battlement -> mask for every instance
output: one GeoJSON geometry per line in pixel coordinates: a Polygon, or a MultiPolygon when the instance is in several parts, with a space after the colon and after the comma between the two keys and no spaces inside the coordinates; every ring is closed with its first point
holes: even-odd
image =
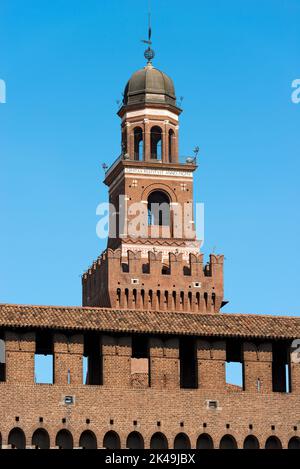
{"type": "Polygon", "coordinates": [[[184,260],[182,254],[169,253],[168,263],[162,260],[162,252],[150,250],[147,258],[143,257],[141,251],[135,252],[128,249],[127,256],[123,257],[120,249],[115,250],[107,248],[83,275],[82,279],[83,289],[83,306],[100,306],[126,308],[150,309],[176,311],[187,311],[201,313],[215,313],[220,311],[223,299],[223,268],[224,256],[211,254],[209,263],[203,264],[203,254],[190,254],[188,262],[184,260]]]}

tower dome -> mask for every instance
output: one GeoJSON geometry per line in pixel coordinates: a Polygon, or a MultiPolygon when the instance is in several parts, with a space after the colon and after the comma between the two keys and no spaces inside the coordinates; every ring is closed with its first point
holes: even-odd
{"type": "Polygon", "coordinates": [[[144,68],[137,71],[132,75],[127,84],[124,91],[123,105],[148,104],[163,104],[176,106],[176,99],[174,85],[172,80],[168,75],[157,69],[149,62],[144,68]]]}

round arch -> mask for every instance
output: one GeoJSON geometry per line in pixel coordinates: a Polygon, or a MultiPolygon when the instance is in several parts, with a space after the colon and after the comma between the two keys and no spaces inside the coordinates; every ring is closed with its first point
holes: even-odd
{"type": "Polygon", "coordinates": [[[140,126],[138,126],[133,129],[134,147],[134,160],[135,160],[139,161],[144,159],[143,150],[144,147],[143,130],[140,126]]]}
{"type": "Polygon", "coordinates": [[[268,437],[265,443],[265,449],[282,449],[282,445],[280,440],[278,437],[274,436],[269,436],[271,437],[268,437]]]}
{"type": "Polygon", "coordinates": [[[73,437],[70,431],[65,429],[62,429],[57,433],[55,441],[56,446],[60,449],[73,449],[73,437]]]}
{"type": "Polygon", "coordinates": [[[155,125],[151,127],[150,132],[150,151],[151,155],[150,155],[152,160],[162,160],[163,154],[163,133],[161,127],[155,125]]]}
{"type": "Polygon", "coordinates": [[[8,437],[8,445],[10,445],[15,449],[25,449],[26,447],[26,439],[24,431],[20,428],[16,427],[11,430],[8,437]]]}
{"type": "Polygon", "coordinates": [[[103,441],[103,447],[106,449],[120,449],[121,446],[119,434],[114,431],[110,430],[112,431],[108,431],[104,436],[103,441]]]}
{"type": "Polygon", "coordinates": [[[190,449],[191,447],[190,440],[188,436],[184,433],[180,433],[178,434],[177,434],[174,440],[174,449],[190,449]]]}
{"type": "Polygon", "coordinates": [[[295,436],[291,438],[288,443],[288,449],[300,449],[300,437],[295,436]]]}
{"type": "Polygon", "coordinates": [[[214,448],[213,441],[210,435],[204,433],[200,435],[199,434],[196,445],[196,449],[212,449],[214,448]]]}
{"type": "Polygon", "coordinates": [[[179,202],[178,201],[178,196],[172,187],[162,182],[158,183],[153,183],[146,186],[143,190],[141,196],[141,200],[147,200],[151,193],[155,191],[159,191],[164,192],[169,199],[170,200],[170,204],[179,202]]]}
{"type": "Polygon", "coordinates": [[[132,431],[128,436],[126,442],[126,448],[131,449],[143,449],[144,447],[144,440],[142,436],[139,432],[135,431],[132,431]]]}
{"type": "Polygon", "coordinates": [[[155,190],[150,192],[147,199],[148,219],[148,225],[165,226],[170,226],[170,197],[165,191],[161,190],[155,190]]]}
{"type": "Polygon", "coordinates": [[[84,449],[97,449],[97,439],[95,433],[90,430],[86,430],[82,432],[79,441],[79,446],[84,449]]]}
{"type": "Polygon", "coordinates": [[[34,446],[36,450],[37,449],[49,449],[50,447],[50,438],[48,433],[45,429],[41,428],[37,428],[39,429],[35,430],[32,436],[32,446],[34,446]]]}
{"type": "Polygon", "coordinates": [[[150,441],[150,449],[168,449],[168,442],[166,437],[163,433],[159,432],[157,432],[153,434],[150,441]]]}
{"type": "Polygon", "coordinates": [[[248,435],[245,439],[243,444],[243,448],[246,449],[259,449],[259,443],[258,438],[253,435],[248,435]]]}
{"type": "Polygon", "coordinates": [[[237,444],[235,439],[232,435],[226,434],[228,435],[225,435],[221,438],[219,448],[222,449],[237,449],[237,444]]]}

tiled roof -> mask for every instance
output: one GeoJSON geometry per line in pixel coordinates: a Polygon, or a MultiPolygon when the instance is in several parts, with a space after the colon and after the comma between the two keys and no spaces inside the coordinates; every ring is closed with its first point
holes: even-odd
{"type": "Polygon", "coordinates": [[[50,328],[62,330],[92,330],[121,332],[130,333],[135,332],[165,334],[177,334],[206,336],[284,338],[291,339],[300,337],[300,317],[275,316],[240,314],[228,314],[222,313],[206,315],[201,314],[177,312],[164,312],[129,310],[121,310],[102,308],[78,307],[43,306],[0,304],[0,327],[33,328],[50,328]]]}

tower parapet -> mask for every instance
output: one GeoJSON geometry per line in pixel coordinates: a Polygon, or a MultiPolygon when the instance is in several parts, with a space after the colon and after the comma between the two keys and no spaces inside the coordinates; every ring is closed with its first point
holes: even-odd
{"type": "Polygon", "coordinates": [[[190,254],[188,262],[184,260],[182,255],[170,253],[167,263],[163,260],[161,252],[149,251],[147,260],[143,258],[140,252],[127,251],[127,258],[122,257],[121,249],[114,250],[109,248],[102,255],[82,277],[83,291],[83,305],[109,307],[124,309],[137,309],[193,312],[198,313],[219,313],[223,300],[223,263],[224,257],[220,255],[211,255],[208,263],[203,266],[203,254],[190,254]]]}

